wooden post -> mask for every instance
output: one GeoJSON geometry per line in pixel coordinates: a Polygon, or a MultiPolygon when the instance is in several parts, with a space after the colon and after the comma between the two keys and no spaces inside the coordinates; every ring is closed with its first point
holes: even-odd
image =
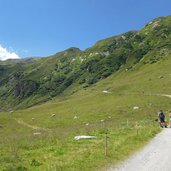
{"type": "Polygon", "coordinates": [[[129,120],[127,118],[127,128],[129,125],[129,120]]]}
{"type": "Polygon", "coordinates": [[[103,127],[105,130],[105,122],[103,120],[103,127]]]}
{"type": "Polygon", "coordinates": [[[107,137],[108,132],[107,131],[109,130],[106,130],[105,141],[105,156],[107,156],[108,150],[108,135],[107,137]]]}
{"type": "Polygon", "coordinates": [[[138,124],[136,120],[136,127],[137,137],[138,135],[138,124]]]}

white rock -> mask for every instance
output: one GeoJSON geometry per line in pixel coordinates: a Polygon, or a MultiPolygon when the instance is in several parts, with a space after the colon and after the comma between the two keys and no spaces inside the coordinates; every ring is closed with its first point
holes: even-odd
{"type": "Polygon", "coordinates": [[[84,60],[81,56],[80,58],[81,64],[84,60]]]}
{"type": "Polygon", "coordinates": [[[33,118],[32,117],[32,121],[35,121],[37,119],[33,118]]]}
{"type": "Polygon", "coordinates": [[[41,135],[41,132],[36,132],[34,133],[32,134],[34,135],[41,135]]]}
{"type": "Polygon", "coordinates": [[[86,139],[92,139],[97,137],[95,136],[91,136],[85,135],[81,135],[79,136],[75,136],[74,138],[75,140],[86,139]]]}
{"type": "Polygon", "coordinates": [[[110,93],[106,90],[101,91],[104,93],[110,93]]]}
{"type": "Polygon", "coordinates": [[[140,108],[138,106],[134,106],[133,109],[136,110],[140,108]]]}
{"type": "Polygon", "coordinates": [[[122,39],[126,40],[126,38],[123,34],[122,37],[121,35],[122,39]]]}
{"type": "Polygon", "coordinates": [[[79,119],[79,117],[78,116],[74,116],[74,119],[79,119]]]}
{"type": "Polygon", "coordinates": [[[56,115],[57,114],[52,114],[51,117],[55,117],[56,115]]]}

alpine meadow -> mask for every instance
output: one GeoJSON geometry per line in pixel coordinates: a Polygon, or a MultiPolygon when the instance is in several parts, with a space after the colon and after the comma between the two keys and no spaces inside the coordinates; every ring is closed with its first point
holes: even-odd
{"type": "Polygon", "coordinates": [[[155,121],[158,109],[162,109],[167,113],[171,108],[171,22],[171,16],[156,18],[139,31],[130,31],[126,33],[99,41],[93,46],[83,51],[76,47],[72,47],[63,51],[47,57],[37,58],[11,59],[4,61],[0,61],[0,149],[0,170],[7,171],[77,171],[106,170],[110,165],[114,165],[126,158],[131,154],[142,147],[161,130],[155,121]],[[80,135],[96,136],[92,139],[83,139],[77,140],[73,138],[80,135]]]}

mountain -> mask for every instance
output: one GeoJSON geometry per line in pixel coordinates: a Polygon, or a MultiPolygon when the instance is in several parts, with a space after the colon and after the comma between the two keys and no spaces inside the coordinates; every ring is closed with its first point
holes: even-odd
{"type": "Polygon", "coordinates": [[[138,67],[140,71],[142,67],[149,65],[149,67],[153,67],[155,63],[158,63],[164,60],[170,60],[171,44],[171,16],[166,17],[162,17],[155,19],[146,25],[142,30],[136,31],[130,31],[126,33],[99,41],[93,46],[83,51],[78,48],[72,47],[48,57],[40,58],[29,58],[27,59],[0,61],[0,72],[1,76],[0,81],[0,100],[1,110],[11,110],[14,108],[25,108],[37,104],[45,102],[54,98],[55,97],[60,97],[64,94],[71,95],[79,90],[87,89],[98,82],[103,80],[112,75],[118,73],[123,74],[134,70],[138,67]]]}
{"type": "Polygon", "coordinates": [[[158,110],[162,109],[167,119],[171,104],[170,98],[171,96],[171,73],[170,69],[171,63],[171,38],[171,16],[167,17],[160,17],[147,24],[142,30],[136,31],[132,31],[97,42],[94,46],[83,51],[74,47],[65,50],[48,57],[17,60],[0,61],[0,137],[0,162],[1,160],[0,169],[5,171],[14,170],[31,171],[40,170],[83,171],[105,170],[112,165],[117,163],[123,160],[142,147],[161,130],[156,120],[158,110]],[[85,139],[75,140],[80,135],[91,135],[97,137],[94,139],[85,139]]]}

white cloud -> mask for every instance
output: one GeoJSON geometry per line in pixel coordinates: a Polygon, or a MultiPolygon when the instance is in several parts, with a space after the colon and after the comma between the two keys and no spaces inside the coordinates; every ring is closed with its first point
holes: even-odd
{"type": "Polygon", "coordinates": [[[3,48],[0,44],[0,60],[5,61],[3,60],[12,59],[19,59],[20,58],[15,52],[11,52],[9,51],[5,48],[3,48]]]}

